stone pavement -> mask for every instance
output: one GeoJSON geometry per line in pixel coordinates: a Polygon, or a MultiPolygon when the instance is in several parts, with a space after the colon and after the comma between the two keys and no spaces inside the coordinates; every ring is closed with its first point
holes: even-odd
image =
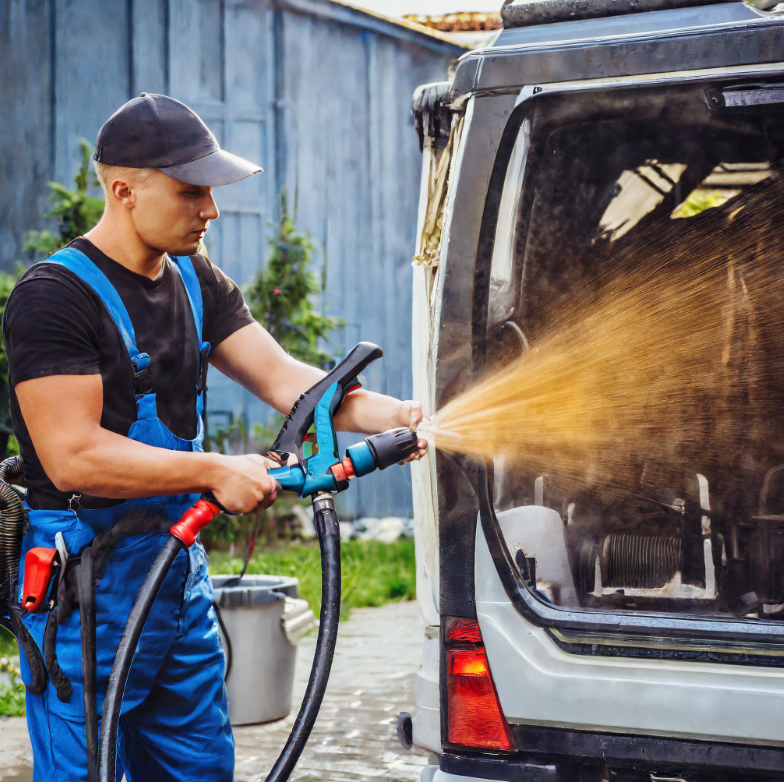
{"type": "MultiPolygon", "coordinates": [[[[427,764],[427,757],[406,752],[398,745],[395,728],[398,712],[413,709],[413,680],[419,666],[423,636],[423,626],[415,603],[394,603],[383,607],[354,610],[349,621],[342,623],[331,678],[318,721],[298,767],[291,779],[301,782],[359,782],[363,780],[392,780],[396,782],[417,782],[422,768],[427,764]]],[[[304,692],[315,646],[315,633],[301,640],[298,651],[293,713],[287,719],[274,723],[235,729],[237,753],[236,782],[256,782],[265,776],[283,745],[304,692]]],[[[30,750],[23,719],[0,720],[0,782],[28,782],[32,779],[30,750]]]]}

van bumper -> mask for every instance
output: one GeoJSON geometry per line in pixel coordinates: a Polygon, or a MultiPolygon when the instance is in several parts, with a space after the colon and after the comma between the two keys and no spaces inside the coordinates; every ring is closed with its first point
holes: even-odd
{"type": "Polygon", "coordinates": [[[529,726],[524,733],[514,724],[513,731],[520,751],[506,755],[483,753],[475,754],[453,749],[444,750],[440,757],[438,766],[430,766],[423,770],[420,782],[600,782],[606,779],[605,770],[610,768],[614,782],[637,782],[641,779],[687,779],[691,782],[716,782],[719,778],[746,782],[766,780],[780,782],[784,779],[784,749],[720,745],[645,737],[621,737],[587,733],[576,736],[573,732],[529,726]],[[525,746],[526,733],[530,743],[538,746],[525,746]]]}
{"type": "Polygon", "coordinates": [[[555,766],[517,760],[504,760],[466,756],[445,752],[441,757],[439,766],[429,766],[422,770],[420,782],[505,782],[523,780],[527,782],[558,782],[563,778],[558,776],[558,772],[555,766]]]}
{"type": "MultiPolygon", "coordinates": [[[[539,782],[540,779],[554,782],[558,779],[555,775],[546,777],[540,777],[535,775],[523,777],[479,777],[458,775],[446,772],[436,769],[434,773],[426,776],[428,769],[424,769],[420,782],[506,782],[511,779],[524,779],[528,782],[539,782]]],[[[532,770],[532,774],[537,773],[532,770]]]]}

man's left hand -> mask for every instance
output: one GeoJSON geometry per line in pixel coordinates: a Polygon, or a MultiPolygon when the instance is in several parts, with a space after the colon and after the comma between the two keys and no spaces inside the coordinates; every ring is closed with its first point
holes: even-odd
{"type": "MultiPolygon", "coordinates": [[[[401,402],[398,413],[398,421],[395,426],[405,426],[415,431],[424,418],[423,408],[420,402],[410,400],[401,402]]],[[[418,444],[419,450],[406,459],[402,464],[421,459],[426,455],[428,448],[428,442],[424,439],[419,439],[418,444]]]]}

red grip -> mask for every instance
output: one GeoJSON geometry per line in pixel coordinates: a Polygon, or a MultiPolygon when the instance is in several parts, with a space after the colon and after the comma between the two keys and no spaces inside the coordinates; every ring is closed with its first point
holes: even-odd
{"type": "Polygon", "coordinates": [[[210,524],[221,511],[217,506],[205,500],[199,500],[196,504],[185,512],[180,519],[170,530],[171,534],[178,538],[188,548],[193,545],[200,531],[210,524]]]}
{"type": "Polygon", "coordinates": [[[58,550],[40,547],[35,547],[28,551],[25,557],[23,592],[22,599],[22,607],[29,612],[34,612],[39,609],[46,597],[47,589],[55,567],[55,559],[58,550]]]}

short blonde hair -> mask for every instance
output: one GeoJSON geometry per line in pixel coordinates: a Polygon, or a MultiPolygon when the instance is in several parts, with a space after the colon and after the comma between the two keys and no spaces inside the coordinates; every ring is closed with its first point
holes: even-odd
{"type": "Polygon", "coordinates": [[[155,169],[151,168],[134,168],[118,166],[113,166],[94,161],[95,172],[106,198],[110,194],[112,183],[118,179],[131,183],[144,184],[152,175],[155,169]]]}

